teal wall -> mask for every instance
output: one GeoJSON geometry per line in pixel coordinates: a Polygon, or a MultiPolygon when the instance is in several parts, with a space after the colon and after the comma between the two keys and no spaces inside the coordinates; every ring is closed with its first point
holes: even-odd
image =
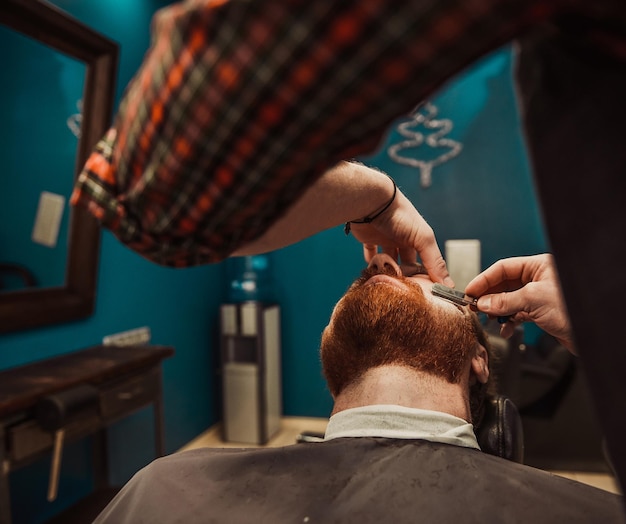
{"type": "MultiPolygon", "coordinates": [[[[165,269],[151,264],[119,244],[108,231],[102,234],[96,313],[88,320],[15,334],[0,335],[0,370],[97,344],[105,335],[142,326],[151,327],[153,343],[175,346],[176,356],[164,363],[164,387],[167,452],[174,451],[218,420],[215,374],[217,312],[224,293],[225,264],[182,270],[165,269]]],[[[500,257],[545,251],[546,247],[520,132],[511,79],[511,53],[509,48],[499,51],[449,83],[432,101],[439,107],[441,117],[451,118],[455,126],[449,136],[465,145],[461,155],[434,170],[433,185],[427,189],[420,188],[416,170],[391,162],[384,146],[363,161],[380,167],[391,174],[433,227],[442,248],[446,238],[480,238],[483,248],[483,267],[500,257]]],[[[360,245],[338,227],[272,254],[272,264],[277,296],[283,308],[283,375],[284,409],[287,415],[328,416],[332,402],[322,379],[317,351],[320,335],[334,304],[363,267],[360,245]]],[[[167,2],[134,1],[58,0],[54,3],[120,44],[121,51],[117,98],[135,71],[149,43],[149,19],[156,7],[167,2]]],[[[49,505],[45,500],[48,462],[43,461],[12,475],[13,501],[18,522],[38,522],[55,513],[89,491],[89,443],[71,445],[64,459],[59,501],[49,505]]],[[[114,482],[123,482],[152,458],[152,426],[152,413],[148,409],[114,426],[110,432],[111,476],[114,482]]],[[[15,219],[33,221],[30,213],[17,211],[15,219]]],[[[392,131],[388,141],[395,142],[399,137],[392,131]]],[[[45,113],[41,119],[53,118],[53,113],[45,113]]],[[[7,95],[0,85],[0,98],[7,95]]]]}

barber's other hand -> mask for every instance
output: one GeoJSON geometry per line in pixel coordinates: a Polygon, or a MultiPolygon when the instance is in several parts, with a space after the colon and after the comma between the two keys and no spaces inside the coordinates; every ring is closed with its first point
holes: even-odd
{"type": "Polygon", "coordinates": [[[454,284],[448,272],[444,259],[438,246],[432,229],[402,192],[398,189],[393,204],[381,215],[368,224],[351,223],[351,231],[356,239],[363,243],[364,257],[368,264],[380,249],[396,260],[400,258],[402,266],[410,267],[415,265],[418,255],[432,280],[450,286],[454,284]]]}
{"type": "Polygon", "coordinates": [[[479,298],[477,304],[479,310],[492,316],[510,316],[510,320],[501,327],[501,334],[506,337],[511,336],[516,325],[528,321],[532,321],[545,331],[553,336],[574,354],[574,343],[569,320],[552,255],[543,254],[526,257],[519,257],[500,260],[472,280],[465,289],[466,294],[479,298]]]}

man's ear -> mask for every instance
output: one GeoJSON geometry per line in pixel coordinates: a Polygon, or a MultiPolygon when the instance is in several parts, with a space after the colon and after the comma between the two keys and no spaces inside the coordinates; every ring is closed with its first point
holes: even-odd
{"type": "Polygon", "coordinates": [[[489,370],[488,353],[485,347],[479,344],[478,344],[476,348],[476,352],[474,356],[471,361],[471,368],[473,373],[477,380],[481,383],[486,383],[489,377],[489,370]]]}

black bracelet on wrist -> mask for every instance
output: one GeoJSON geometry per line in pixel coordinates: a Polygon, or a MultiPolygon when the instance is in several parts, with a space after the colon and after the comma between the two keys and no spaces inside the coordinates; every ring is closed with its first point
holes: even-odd
{"type": "Polygon", "coordinates": [[[351,223],[360,224],[367,224],[371,222],[378,217],[388,209],[391,205],[395,199],[397,192],[397,186],[394,180],[388,175],[385,175],[393,182],[393,194],[391,198],[384,206],[384,207],[374,214],[370,216],[367,216],[361,219],[346,222],[344,228],[344,234],[349,235],[351,228],[351,223]]]}

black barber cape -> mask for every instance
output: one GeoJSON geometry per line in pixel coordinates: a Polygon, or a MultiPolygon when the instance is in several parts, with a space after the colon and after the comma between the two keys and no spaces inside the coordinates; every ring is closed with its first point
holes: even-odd
{"type": "Polygon", "coordinates": [[[472,449],[425,441],[359,437],[355,438],[340,438],[321,443],[303,443],[280,448],[252,449],[199,449],[175,454],[155,461],[134,476],[97,519],[97,523],[270,523],[392,523],[413,522],[440,523],[460,522],[493,523],[625,523],[622,497],[472,449]]]}

